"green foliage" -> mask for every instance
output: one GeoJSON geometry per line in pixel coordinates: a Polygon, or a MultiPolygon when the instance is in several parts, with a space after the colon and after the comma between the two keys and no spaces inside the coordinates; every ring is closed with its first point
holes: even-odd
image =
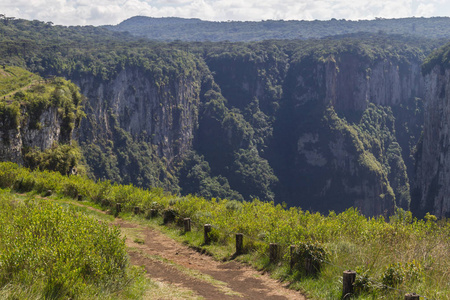
{"type": "Polygon", "coordinates": [[[16,102],[10,105],[6,103],[2,102],[0,104],[0,117],[2,124],[2,130],[13,130],[18,128],[20,124],[21,117],[20,110],[20,103],[16,102]]]}
{"type": "Polygon", "coordinates": [[[363,267],[358,267],[357,269],[356,267],[357,276],[355,280],[354,285],[355,294],[369,293],[369,292],[373,291],[373,285],[370,276],[370,270],[362,268],[363,267]]]}
{"type": "Polygon", "coordinates": [[[403,268],[402,268],[401,264],[398,263],[394,265],[393,264],[389,265],[385,272],[383,274],[382,279],[382,283],[387,286],[390,287],[396,287],[402,283],[403,283],[405,276],[403,268]]]}
{"type": "Polygon", "coordinates": [[[81,158],[81,152],[78,146],[65,144],[61,145],[55,144],[51,148],[41,151],[38,149],[25,149],[24,161],[25,165],[33,169],[56,171],[64,175],[78,172],[77,168],[79,165],[81,158]]]}
{"type": "Polygon", "coordinates": [[[186,195],[189,194],[195,194],[198,196],[206,198],[234,199],[243,201],[243,197],[237,192],[231,189],[227,179],[221,176],[211,176],[211,169],[209,165],[202,156],[200,156],[194,152],[189,152],[183,162],[183,164],[179,169],[179,180],[182,193],[186,195]]]}
{"type": "Polygon", "coordinates": [[[9,96],[12,92],[17,91],[16,95],[19,96],[17,93],[24,93],[20,89],[24,88],[31,84],[34,81],[38,79],[38,76],[27,71],[19,67],[12,66],[8,66],[4,65],[4,68],[0,69],[0,96],[5,98],[5,96],[9,96]]]}
{"type": "Polygon", "coordinates": [[[37,75],[28,72],[20,68],[8,66],[5,70],[8,74],[0,74],[0,86],[9,85],[5,90],[12,93],[3,97],[7,101],[1,103],[0,113],[5,126],[4,129],[18,129],[20,124],[28,129],[32,129],[41,130],[43,125],[41,123],[42,114],[47,111],[56,110],[58,116],[61,120],[61,142],[69,142],[71,134],[75,126],[80,124],[81,119],[86,116],[83,110],[83,98],[79,91],[79,88],[73,83],[60,78],[53,78],[50,80],[45,80],[37,75]],[[16,80],[15,84],[11,84],[11,79],[16,80]],[[27,79],[22,80],[23,76],[27,79]]]}
{"type": "Polygon", "coordinates": [[[301,259],[312,259],[319,262],[323,262],[323,261],[328,259],[328,256],[326,251],[324,247],[318,243],[316,242],[301,242],[296,245],[295,251],[294,253],[301,259]]]}
{"type": "Polygon", "coordinates": [[[327,216],[295,208],[287,209],[281,205],[257,200],[240,202],[223,199],[215,199],[209,200],[194,196],[178,197],[164,192],[160,189],[144,190],[129,185],[123,186],[104,181],[96,183],[81,176],[64,176],[58,173],[31,171],[11,163],[0,163],[0,186],[41,193],[49,189],[60,195],[83,195],[83,199],[90,199],[112,210],[111,206],[120,201],[124,214],[132,212],[135,206],[140,206],[145,215],[152,209],[174,211],[178,219],[188,217],[192,219],[193,224],[212,224],[214,228],[213,238],[220,243],[234,243],[233,233],[239,232],[245,235],[245,248],[251,251],[249,260],[256,259],[263,259],[268,249],[268,243],[278,243],[282,249],[287,249],[291,245],[299,245],[303,254],[318,257],[327,263],[323,264],[320,272],[313,282],[306,277],[292,277],[296,281],[314,297],[326,299],[336,299],[341,287],[338,278],[342,277],[342,268],[355,270],[359,267],[361,276],[369,277],[374,284],[367,290],[361,291],[361,297],[369,295],[394,299],[396,295],[391,289],[380,288],[384,277],[385,283],[397,284],[397,288],[436,298],[449,290],[446,274],[450,268],[448,258],[449,254],[450,226],[445,220],[438,222],[434,216],[429,215],[426,220],[417,220],[408,213],[401,210],[387,222],[383,217],[366,218],[355,209],[350,209],[339,214],[332,212],[327,216]],[[329,289],[327,293],[323,294],[323,288],[329,289]]]}
{"type": "Polygon", "coordinates": [[[178,191],[178,179],[167,170],[167,165],[163,158],[159,157],[157,153],[157,147],[148,142],[144,134],[140,137],[134,139],[131,134],[120,127],[115,116],[110,117],[111,123],[115,125],[112,129],[112,140],[100,136],[97,143],[83,142],[81,145],[82,150],[90,175],[95,178],[102,179],[108,179],[118,183],[129,184],[133,184],[140,187],[163,187],[174,192],[178,191]]]}
{"type": "Polygon", "coordinates": [[[214,22],[197,19],[171,18],[156,18],[137,16],[124,21],[116,26],[106,26],[109,30],[120,31],[127,31],[137,36],[145,36],[153,40],[212,41],[248,41],[278,39],[300,39],[321,38],[334,35],[362,32],[383,32],[430,37],[449,37],[448,28],[450,21],[448,17],[438,18],[414,18],[391,19],[377,18],[373,20],[361,20],[355,21],[342,19],[338,20],[334,19],[325,21],[266,20],[257,22],[226,21],[222,22],[214,22]]]}
{"type": "MultiPolygon", "coordinates": [[[[314,272],[315,273],[319,272],[323,266],[324,261],[328,260],[329,255],[323,245],[317,242],[300,242],[295,245],[295,251],[290,255],[293,255],[296,263],[293,267],[301,271],[312,271],[310,270],[305,270],[305,264],[308,260],[314,272]]],[[[306,275],[311,275],[310,273],[306,275]]]]}
{"type": "Polygon", "coordinates": [[[444,70],[449,68],[450,66],[450,44],[446,44],[446,45],[436,50],[430,55],[426,58],[422,66],[422,73],[425,75],[429,74],[437,65],[442,73],[444,70]]]}
{"type": "Polygon", "coordinates": [[[368,108],[364,112],[358,127],[364,147],[374,154],[374,158],[379,161],[382,169],[381,171],[388,180],[390,186],[395,194],[396,204],[401,207],[408,209],[411,201],[407,171],[402,155],[402,150],[396,139],[395,130],[395,118],[390,108],[386,108],[370,104],[368,108]]]}
{"type": "Polygon", "coordinates": [[[274,201],[274,195],[271,190],[277,181],[272,169],[267,161],[260,157],[256,148],[251,148],[249,149],[240,149],[235,155],[234,163],[231,168],[233,174],[230,179],[231,185],[243,194],[244,198],[249,199],[257,198],[266,201],[274,201]]]}
{"type": "Polygon", "coordinates": [[[99,290],[122,289],[127,279],[128,260],[124,241],[120,236],[120,231],[116,228],[111,228],[106,224],[101,224],[97,221],[76,212],[64,209],[49,201],[28,199],[23,203],[11,199],[5,192],[0,195],[0,223],[2,230],[0,234],[0,289],[7,286],[23,285],[40,289],[42,298],[77,298],[92,290],[92,286],[99,290]]]}

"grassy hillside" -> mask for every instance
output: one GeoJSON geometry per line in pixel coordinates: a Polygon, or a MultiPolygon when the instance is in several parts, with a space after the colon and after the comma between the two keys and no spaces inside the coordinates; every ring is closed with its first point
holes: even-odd
{"type": "Polygon", "coordinates": [[[129,289],[135,277],[143,276],[131,269],[129,264],[124,241],[119,229],[110,227],[105,223],[100,223],[94,219],[71,209],[65,208],[51,201],[12,194],[5,190],[0,190],[0,257],[0,299],[91,299],[95,298],[110,299],[124,298],[117,293],[129,289]]]}
{"type": "Polygon", "coordinates": [[[94,182],[82,177],[73,176],[69,177],[49,172],[33,172],[10,163],[1,163],[0,168],[0,186],[23,192],[46,193],[49,189],[55,194],[74,197],[80,195],[84,198],[95,202],[116,214],[116,203],[122,203],[121,217],[127,217],[138,205],[146,218],[151,218],[150,209],[156,209],[162,215],[166,210],[176,214],[176,221],[190,216],[196,230],[186,235],[174,224],[172,233],[196,247],[202,247],[223,259],[230,259],[233,253],[234,233],[244,233],[244,254],[236,258],[272,272],[278,278],[292,282],[291,286],[305,291],[314,299],[339,299],[341,295],[343,270],[352,269],[358,271],[357,282],[358,299],[401,299],[406,292],[415,292],[431,299],[445,299],[450,289],[450,284],[447,279],[450,268],[449,261],[450,223],[445,220],[438,221],[430,214],[423,220],[414,219],[409,212],[401,211],[388,219],[381,217],[368,219],[352,208],[338,215],[331,211],[327,216],[294,208],[287,209],[269,202],[240,202],[224,200],[209,200],[193,196],[177,197],[158,189],[144,190],[129,186],[122,186],[108,182],[94,182]],[[297,245],[297,256],[310,257],[321,270],[316,276],[308,276],[303,263],[297,263],[293,269],[289,268],[290,255],[288,249],[289,245],[297,245]],[[270,263],[268,256],[269,243],[278,243],[281,248],[279,263],[270,263]],[[206,223],[214,225],[210,235],[213,245],[203,245],[201,226],[206,223]]]}
{"type": "MultiPolygon", "coordinates": [[[[62,78],[54,77],[45,79],[38,75],[29,72],[19,67],[3,65],[0,69],[0,101],[2,108],[15,107],[26,111],[17,117],[23,122],[28,118],[29,122],[36,123],[41,113],[50,106],[57,108],[61,118],[65,121],[68,128],[73,129],[76,123],[79,123],[84,114],[82,110],[82,96],[79,92],[79,88],[74,84],[62,78]]],[[[38,124],[32,124],[31,128],[38,128],[43,125],[38,124]]]]}
{"type": "Polygon", "coordinates": [[[16,92],[22,89],[26,88],[34,82],[40,81],[40,77],[21,68],[12,66],[7,66],[3,65],[0,69],[0,95],[3,99],[10,98],[12,92],[16,92]]]}

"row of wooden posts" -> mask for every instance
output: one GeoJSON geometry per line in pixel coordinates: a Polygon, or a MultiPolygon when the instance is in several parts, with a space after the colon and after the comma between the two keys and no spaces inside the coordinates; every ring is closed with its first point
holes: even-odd
{"type": "MultiPolygon", "coordinates": [[[[354,284],[356,280],[356,272],[351,270],[343,271],[343,299],[346,299],[354,294],[354,284]]],[[[269,243],[269,258],[271,263],[275,263],[279,259],[280,248],[278,244],[274,243],[269,243]]],[[[241,233],[235,233],[236,245],[236,251],[235,255],[239,255],[243,254],[243,239],[244,235],[241,233]]],[[[212,230],[212,224],[204,224],[204,244],[208,245],[212,243],[210,234],[212,230]]],[[[311,261],[304,261],[306,274],[314,274],[317,270],[311,261]]],[[[290,258],[291,256],[290,264],[291,270],[297,262],[294,253],[296,246],[292,245],[290,247],[290,258]]],[[[191,218],[183,218],[184,232],[191,232],[191,218]]],[[[413,293],[411,294],[406,294],[403,300],[420,300],[420,295],[413,293]]],[[[152,219],[158,215],[157,210],[151,208],[149,215],[152,219]]],[[[121,207],[120,203],[116,203],[116,213],[121,212],[121,207]]],[[[134,214],[140,214],[140,208],[136,206],[134,209],[134,214]]],[[[174,218],[174,215],[168,217],[165,215],[164,223],[168,223],[166,218],[174,218]]]]}

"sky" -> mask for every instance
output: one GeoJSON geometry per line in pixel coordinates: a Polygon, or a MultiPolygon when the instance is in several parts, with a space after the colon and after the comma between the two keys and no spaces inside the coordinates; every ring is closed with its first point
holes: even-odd
{"type": "Polygon", "coordinates": [[[0,13],[6,16],[31,20],[50,21],[58,25],[114,25],[133,16],[198,18],[213,21],[226,21],[230,20],[243,21],[278,20],[328,20],[332,18],[351,20],[373,19],[377,17],[388,18],[450,16],[450,0],[192,0],[53,0],[1,0],[0,5],[0,13]]]}

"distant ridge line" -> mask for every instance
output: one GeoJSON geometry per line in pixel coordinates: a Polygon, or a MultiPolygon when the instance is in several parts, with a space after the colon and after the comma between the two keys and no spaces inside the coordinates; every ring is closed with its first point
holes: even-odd
{"type": "Polygon", "coordinates": [[[161,18],[138,16],[134,16],[116,25],[102,26],[113,31],[127,31],[135,36],[146,37],[153,40],[170,41],[178,40],[183,41],[229,41],[233,42],[244,41],[256,41],[272,39],[300,39],[321,38],[329,36],[352,34],[360,32],[396,34],[433,38],[450,38],[450,17],[417,18],[413,17],[409,18],[393,19],[376,18],[375,20],[358,20],[332,19],[327,21],[317,20],[310,21],[306,20],[275,20],[253,21],[206,21],[196,18],[165,17],[161,18]]]}

